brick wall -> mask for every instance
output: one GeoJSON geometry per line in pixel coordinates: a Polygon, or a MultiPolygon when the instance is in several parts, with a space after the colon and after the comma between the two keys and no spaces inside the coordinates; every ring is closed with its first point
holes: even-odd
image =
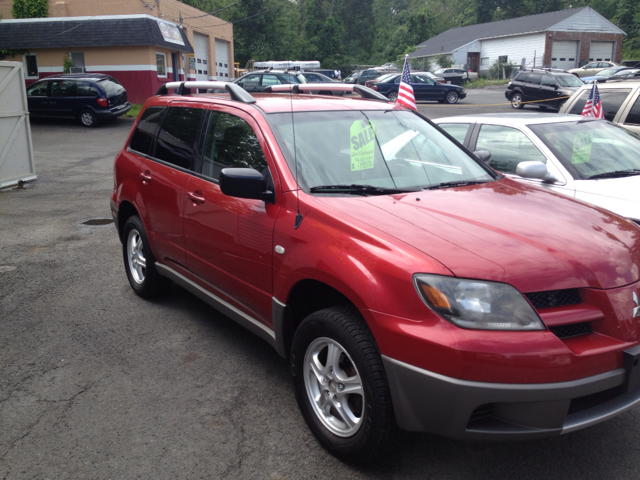
{"type": "Polygon", "coordinates": [[[579,43],[579,54],[578,61],[576,66],[578,67],[589,61],[589,56],[590,46],[592,41],[604,41],[615,42],[615,52],[613,61],[619,63],[621,59],[621,50],[623,35],[610,33],[586,32],[546,31],[544,61],[544,65],[551,65],[553,40],[577,40],[579,43]]]}

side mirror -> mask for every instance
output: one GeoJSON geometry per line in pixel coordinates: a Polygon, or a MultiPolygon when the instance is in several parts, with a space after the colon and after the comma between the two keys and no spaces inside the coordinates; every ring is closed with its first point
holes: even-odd
{"type": "Polygon", "coordinates": [[[516,175],[526,178],[543,180],[544,182],[553,183],[559,182],[560,180],[552,175],[548,170],[546,165],[539,161],[526,161],[518,163],[516,170],[516,175]]]}
{"type": "Polygon", "coordinates": [[[221,171],[219,182],[222,193],[231,197],[262,200],[269,203],[275,203],[275,196],[274,192],[267,190],[267,184],[261,173],[254,169],[248,168],[226,168],[221,171]]]}
{"type": "Polygon", "coordinates": [[[487,150],[481,149],[483,150],[478,150],[473,152],[476,157],[480,160],[488,165],[490,165],[491,159],[491,152],[487,150]]]}

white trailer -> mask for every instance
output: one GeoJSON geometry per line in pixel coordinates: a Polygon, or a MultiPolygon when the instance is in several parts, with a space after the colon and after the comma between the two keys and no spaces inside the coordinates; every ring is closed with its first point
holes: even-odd
{"type": "Polygon", "coordinates": [[[303,69],[320,68],[321,65],[319,61],[266,61],[262,62],[254,62],[254,68],[257,69],[273,68],[276,69],[303,69]]]}

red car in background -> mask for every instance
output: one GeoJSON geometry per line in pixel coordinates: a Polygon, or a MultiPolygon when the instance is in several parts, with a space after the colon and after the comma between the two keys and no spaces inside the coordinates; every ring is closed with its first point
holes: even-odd
{"type": "Polygon", "coordinates": [[[250,94],[233,84],[190,82],[169,84],[145,104],[127,141],[115,160],[111,208],[122,246],[124,265],[132,289],[142,297],[166,294],[174,281],[269,342],[289,362],[300,411],[320,443],[339,458],[363,461],[385,454],[403,430],[435,433],[461,439],[490,440],[524,440],[568,433],[613,417],[640,402],[640,226],[607,211],[509,179],[496,172],[422,116],[359,86],[366,98],[309,95],[310,85],[279,85],[285,93],[250,94]],[[192,94],[190,88],[224,88],[229,94],[192,94]]]}

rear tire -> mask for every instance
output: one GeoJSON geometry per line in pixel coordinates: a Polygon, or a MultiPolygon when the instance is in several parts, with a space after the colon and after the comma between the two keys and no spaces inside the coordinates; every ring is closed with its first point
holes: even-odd
{"type": "Polygon", "coordinates": [[[81,111],[78,118],[81,124],[86,127],[93,128],[98,127],[98,119],[94,112],[88,109],[84,109],[86,110],[81,111]]]}
{"type": "Polygon", "coordinates": [[[152,253],[141,221],[139,217],[134,215],[128,218],[123,229],[123,258],[128,279],[131,286],[136,294],[144,298],[150,298],[167,292],[172,283],[168,278],[160,276],[155,267],[156,260],[152,253]]]}
{"type": "Polygon", "coordinates": [[[322,446],[337,457],[350,461],[363,462],[384,456],[400,438],[401,432],[396,425],[391,397],[382,360],[373,336],[364,320],[354,307],[342,306],[322,310],[311,314],[301,323],[294,335],[291,351],[290,364],[298,405],[307,424],[322,446]]]}
{"type": "Polygon", "coordinates": [[[511,104],[512,108],[517,109],[522,109],[524,106],[522,93],[517,92],[512,95],[511,102],[511,104]]]}
{"type": "Polygon", "coordinates": [[[389,100],[393,102],[395,102],[397,101],[398,93],[396,92],[390,92],[388,95],[389,100]]]}

